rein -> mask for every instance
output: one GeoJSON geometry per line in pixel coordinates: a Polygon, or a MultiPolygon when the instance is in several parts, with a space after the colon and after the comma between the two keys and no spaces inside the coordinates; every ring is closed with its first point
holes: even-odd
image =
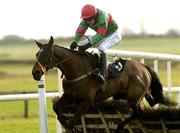
{"type": "Polygon", "coordinates": [[[45,75],[46,72],[46,67],[45,67],[40,63],[38,59],[40,55],[40,51],[36,59],[36,61],[45,75]]]}
{"type": "Polygon", "coordinates": [[[42,66],[42,65],[38,60],[37,58],[36,61],[41,68],[41,69],[45,75],[46,72],[46,67],[42,66]]]}
{"type": "MultiPolygon", "coordinates": [[[[62,63],[63,63],[70,59],[72,56],[70,56],[61,61],[57,63],[54,62],[54,66],[57,67],[58,65],[62,65],[62,63]]],[[[57,59],[56,56],[55,58],[57,59]]]]}
{"type": "Polygon", "coordinates": [[[94,72],[98,70],[98,69],[98,68],[91,71],[90,72],[83,75],[79,77],[72,80],[67,80],[65,77],[66,82],[72,82],[70,83],[76,82],[84,78],[85,78],[94,72]]]}
{"type": "MultiPolygon", "coordinates": [[[[98,70],[98,68],[95,69],[89,72],[86,71],[85,65],[83,60],[81,56],[82,63],[83,61],[83,66],[85,70],[85,74],[83,74],[83,75],[72,80],[67,80],[65,77],[66,82],[70,82],[71,83],[79,81],[82,79],[86,78],[87,77],[91,74],[98,70]]],[[[57,63],[53,63],[56,65],[53,65],[57,67],[58,65],[62,65],[62,63],[66,62],[68,60],[72,57],[74,57],[74,55],[70,56],[61,61],[57,63]]],[[[54,57],[57,59],[55,56],[54,57]]],[[[76,54],[75,56],[77,56],[76,54]]]]}
{"type": "MultiPolygon", "coordinates": [[[[75,55],[73,55],[68,57],[59,62],[56,63],[55,60],[58,60],[53,53],[53,49],[52,49],[49,59],[49,63],[51,60],[53,65],[50,67],[58,67],[56,66],[61,65],[62,67],[62,63],[66,62],[67,61],[75,55]],[[55,59],[53,59],[54,56],[55,59]]],[[[95,69],[89,72],[86,71],[86,68],[85,70],[85,74],[83,74],[83,75],[72,80],[70,80],[64,79],[68,82],[72,82],[70,83],[75,82],[76,82],[84,78],[85,78],[94,72],[98,70],[98,68],[95,69]]],[[[46,66],[49,67],[48,65],[44,66],[40,63],[38,59],[40,55],[40,53],[39,53],[36,59],[36,61],[45,75],[46,71],[46,66]]],[[[81,59],[83,63],[83,67],[84,65],[84,61],[81,59]]]]}

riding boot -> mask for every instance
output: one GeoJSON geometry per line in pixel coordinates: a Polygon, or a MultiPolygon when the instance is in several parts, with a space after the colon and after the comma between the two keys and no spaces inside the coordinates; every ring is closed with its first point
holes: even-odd
{"type": "Polygon", "coordinates": [[[100,65],[100,71],[97,76],[97,77],[101,84],[102,82],[102,84],[105,83],[105,75],[106,69],[107,65],[106,67],[107,63],[106,58],[106,53],[102,53],[104,52],[100,53],[101,62],[100,65]]]}

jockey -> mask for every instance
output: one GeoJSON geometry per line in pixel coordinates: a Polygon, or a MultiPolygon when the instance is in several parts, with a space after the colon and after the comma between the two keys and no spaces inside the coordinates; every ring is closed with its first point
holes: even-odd
{"type": "Polygon", "coordinates": [[[101,61],[100,65],[100,72],[96,75],[98,79],[99,79],[101,83],[105,83],[105,77],[104,79],[105,74],[106,66],[107,68],[106,53],[107,49],[108,49],[120,42],[121,38],[121,36],[117,31],[118,27],[116,22],[114,20],[111,15],[97,8],[90,4],[86,4],[82,9],[81,14],[81,21],[78,28],[77,28],[74,41],[71,43],[70,48],[72,49],[76,49],[78,46],[78,50],[80,51],[84,51],[92,46],[97,48],[100,52],[100,57],[101,61]],[[84,41],[80,41],[82,36],[83,36],[88,28],[89,27],[95,31],[97,33],[93,36],[89,38],[91,39],[85,39],[84,41]]]}

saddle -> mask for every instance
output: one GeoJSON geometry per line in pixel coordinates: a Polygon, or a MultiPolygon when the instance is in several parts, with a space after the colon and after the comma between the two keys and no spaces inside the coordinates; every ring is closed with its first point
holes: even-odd
{"type": "MultiPolygon", "coordinates": [[[[118,59],[108,65],[107,69],[108,73],[108,79],[112,79],[114,78],[120,73],[124,70],[124,65],[125,67],[126,60],[125,60],[121,58],[118,59]]],[[[94,63],[96,67],[99,68],[100,68],[100,61],[101,61],[97,54],[91,54],[90,58],[91,60],[92,65],[94,66],[94,63]]],[[[99,71],[95,72],[98,73],[98,72],[99,71]]]]}
{"type": "MultiPolygon", "coordinates": [[[[118,59],[108,65],[108,71],[107,69],[108,73],[108,79],[112,79],[114,78],[120,73],[124,70],[124,65],[125,67],[126,60],[125,60],[121,58],[118,59]]],[[[100,62],[101,64],[100,60],[101,61],[99,57],[96,53],[92,53],[86,52],[82,54],[86,54],[84,55],[88,56],[89,60],[90,60],[92,65],[94,69],[96,68],[100,68],[100,62]]],[[[98,73],[99,72],[98,70],[94,73],[98,73]]]]}

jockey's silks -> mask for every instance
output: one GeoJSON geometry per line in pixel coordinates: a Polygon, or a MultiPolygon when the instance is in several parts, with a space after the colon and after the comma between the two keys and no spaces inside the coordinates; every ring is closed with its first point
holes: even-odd
{"type": "Polygon", "coordinates": [[[95,25],[92,26],[88,24],[85,20],[82,19],[76,32],[75,37],[75,41],[78,43],[79,42],[81,38],[85,33],[88,28],[89,27],[95,31],[97,33],[91,38],[91,42],[89,42],[93,45],[97,44],[99,42],[109,35],[110,35],[115,32],[118,28],[117,24],[114,20],[110,14],[106,13],[103,11],[99,9],[97,9],[97,12],[95,25]]]}

